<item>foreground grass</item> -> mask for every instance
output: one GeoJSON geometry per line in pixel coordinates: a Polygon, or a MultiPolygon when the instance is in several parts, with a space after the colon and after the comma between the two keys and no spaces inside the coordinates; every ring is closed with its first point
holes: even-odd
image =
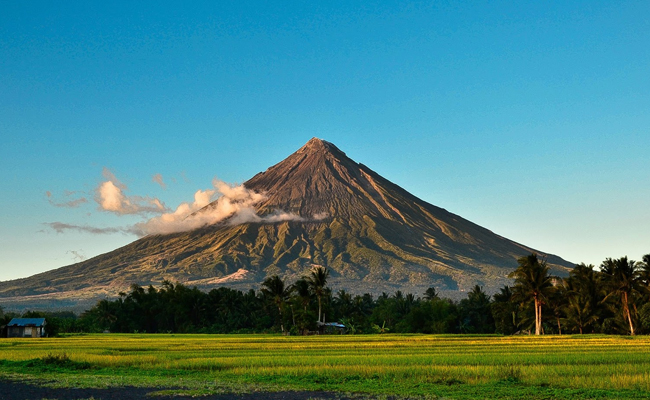
{"type": "Polygon", "coordinates": [[[320,390],[383,395],[416,396],[457,399],[562,399],[643,399],[650,398],[650,337],[576,336],[516,337],[454,335],[399,335],[287,337],[266,335],[130,335],[106,334],[44,339],[0,339],[0,378],[47,381],[54,385],[103,387],[128,385],[167,388],[182,388],[193,394],[248,391],[303,390],[320,390]]]}

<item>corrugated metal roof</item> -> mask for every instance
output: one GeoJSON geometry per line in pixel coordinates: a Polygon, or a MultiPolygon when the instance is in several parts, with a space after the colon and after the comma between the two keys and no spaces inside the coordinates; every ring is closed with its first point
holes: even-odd
{"type": "Polygon", "coordinates": [[[345,328],[345,325],[340,323],[336,323],[332,322],[333,323],[324,323],[325,326],[327,326],[339,328],[345,328]]]}
{"type": "Polygon", "coordinates": [[[7,326],[17,326],[21,327],[32,326],[44,326],[45,324],[45,318],[13,318],[9,323],[7,326]]]}

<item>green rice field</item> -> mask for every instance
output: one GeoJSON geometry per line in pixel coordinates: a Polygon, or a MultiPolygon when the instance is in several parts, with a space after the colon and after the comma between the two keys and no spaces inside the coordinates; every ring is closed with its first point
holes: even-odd
{"type": "Polygon", "coordinates": [[[25,380],[43,384],[74,387],[98,387],[127,385],[157,387],[162,393],[205,394],[232,391],[321,390],[385,397],[389,396],[458,399],[551,399],[555,398],[578,399],[650,399],[650,337],[585,336],[518,336],[514,337],[457,335],[282,336],[274,335],[197,335],[97,334],[41,339],[0,339],[0,379],[25,380]]]}

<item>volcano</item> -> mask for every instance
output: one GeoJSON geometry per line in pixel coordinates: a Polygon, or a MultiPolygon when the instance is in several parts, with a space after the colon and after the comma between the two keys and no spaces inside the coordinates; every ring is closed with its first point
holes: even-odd
{"type": "MultiPolygon", "coordinates": [[[[13,301],[23,300],[53,299],[62,302],[113,295],[135,283],[142,285],[159,284],[165,279],[207,289],[222,285],[243,289],[257,288],[263,279],[276,274],[289,280],[296,279],[315,266],[326,266],[331,272],[330,286],[335,290],[345,289],[354,293],[402,290],[419,294],[432,285],[442,292],[462,292],[478,284],[491,291],[511,282],[506,276],[517,267],[516,259],[534,252],[546,257],[552,273],[565,276],[573,265],[559,257],[511,241],[446,210],[425,202],[361,164],[352,160],[333,144],[314,137],[289,157],[244,183],[245,188],[264,195],[264,199],[255,205],[255,211],[263,222],[221,223],[186,232],[147,236],[121,248],[85,261],[26,278],[0,283],[0,296],[13,301]],[[297,216],[290,220],[272,222],[264,218],[280,211],[297,216]]],[[[216,201],[198,212],[205,212],[216,205],[216,201]]]]}

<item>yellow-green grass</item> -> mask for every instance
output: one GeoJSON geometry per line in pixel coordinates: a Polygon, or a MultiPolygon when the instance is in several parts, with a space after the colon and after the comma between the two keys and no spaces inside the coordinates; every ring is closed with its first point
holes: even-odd
{"type": "Polygon", "coordinates": [[[164,387],[182,387],[205,392],[246,388],[257,390],[327,390],[388,395],[421,395],[429,397],[468,398],[650,398],[650,337],[578,336],[511,337],[455,335],[396,335],[291,337],[268,335],[131,335],[103,334],[40,339],[0,339],[0,377],[54,380],[64,385],[132,385],[164,387]],[[70,357],[71,363],[49,364],[40,361],[49,355],[70,357]]]}

